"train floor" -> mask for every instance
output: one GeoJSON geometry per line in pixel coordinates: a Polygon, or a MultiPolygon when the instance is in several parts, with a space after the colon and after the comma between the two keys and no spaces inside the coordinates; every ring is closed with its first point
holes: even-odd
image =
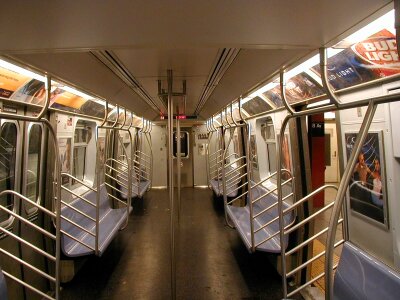
{"type": "MultiPolygon", "coordinates": [[[[282,299],[281,278],[269,261],[266,253],[249,254],[236,231],[225,225],[222,204],[213,199],[211,190],[198,188],[184,188],[182,191],[180,221],[176,236],[176,299],[282,299]]],[[[119,233],[102,257],[90,256],[71,282],[63,284],[62,299],[171,299],[170,262],[170,221],[168,191],[152,189],[142,200],[135,200],[133,204],[134,212],[130,217],[130,222],[127,228],[119,233]]]]}

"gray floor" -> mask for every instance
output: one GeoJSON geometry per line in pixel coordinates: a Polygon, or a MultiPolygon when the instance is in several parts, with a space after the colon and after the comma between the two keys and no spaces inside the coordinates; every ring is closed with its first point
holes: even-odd
{"type": "MultiPolygon", "coordinates": [[[[184,188],[182,192],[181,214],[176,243],[177,270],[176,277],[177,299],[281,299],[281,278],[270,263],[265,253],[249,254],[235,230],[225,227],[222,208],[218,201],[213,200],[211,192],[207,189],[184,188]]],[[[62,299],[171,299],[170,280],[170,228],[168,192],[164,190],[152,190],[146,194],[144,200],[137,200],[133,203],[134,213],[130,218],[130,225],[118,235],[101,258],[91,256],[72,281],[63,285],[62,299]]]]}

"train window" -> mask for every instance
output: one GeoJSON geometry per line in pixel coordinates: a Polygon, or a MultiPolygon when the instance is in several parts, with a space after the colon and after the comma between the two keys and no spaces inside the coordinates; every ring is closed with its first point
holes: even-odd
{"type": "MultiPolygon", "coordinates": [[[[180,152],[181,158],[188,158],[189,156],[189,133],[187,132],[182,132],[180,134],[180,138],[181,150],[180,152]]],[[[173,153],[174,157],[177,157],[177,143],[178,139],[177,134],[178,133],[174,132],[173,137],[173,153]]]]}
{"type": "Polygon", "coordinates": [[[277,170],[276,165],[276,143],[275,132],[272,120],[271,118],[268,118],[265,123],[261,124],[261,134],[266,144],[267,158],[267,163],[269,175],[277,170]]]}
{"type": "Polygon", "coordinates": [[[91,125],[87,122],[83,120],[79,120],[76,125],[74,135],[73,160],[73,164],[72,175],[79,180],[83,180],[85,176],[85,172],[87,163],[87,148],[92,136],[92,129],[91,125]]]}
{"type": "MultiPolygon", "coordinates": [[[[17,128],[15,123],[7,122],[2,124],[1,128],[0,139],[0,191],[7,190],[13,190],[15,183],[15,165],[16,157],[17,135],[17,128]]],[[[14,209],[13,197],[10,195],[5,195],[0,198],[0,205],[4,206],[10,210],[14,209]]],[[[5,227],[9,225],[12,219],[10,215],[4,211],[0,211],[0,226],[5,227]]]]}
{"type": "MultiPolygon", "coordinates": [[[[42,143],[42,129],[41,125],[37,124],[33,124],[28,128],[27,155],[27,170],[25,174],[25,180],[24,184],[25,194],[29,199],[35,202],[39,202],[40,168],[40,158],[42,143]]],[[[32,214],[36,212],[37,208],[30,204],[26,204],[25,209],[28,214],[32,214]]]]}

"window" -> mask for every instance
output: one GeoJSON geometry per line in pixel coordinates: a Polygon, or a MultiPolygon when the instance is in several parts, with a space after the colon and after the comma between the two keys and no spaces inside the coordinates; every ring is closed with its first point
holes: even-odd
{"type": "MultiPolygon", "coordinates": [[[[180,135],[180,145],[181,150],[180,152],[181,158],[188,158],[189,156],[189,133],[187,132],[181,132],[180,135]]],[[[177,143],[178,139],[177,134],[178,133],[174,132],[173,137],[173,153],[174,157],[177,157],[177,143]]]]}
{"type": "MultiPolygon", "coordinates": [[[[2,124],[1,128],[0,139],[0,191],[7,190],[14,190],[15,186],[15,170],[17,138],[17,127],[15,123],[7,122],[2,124]]],[[[0,198],[0,205],[4,206],[10,210],[13,210],[14,206],[13,197],[10,195],[5,195],[0,198]]],[[[8,226],[11,220],[11,216],[4,211],[0,211],[0,226],[8,226]]]]}
{"type": "Polygon", "coordinates": [[[74,135],[73,161],[73,166],[72,175],[79,180],[83,180],[85,176],[85,172],[87,163],[87,148],[92,136],[92,127],[85,121],[79,120],[76,125],[74,135]]]}
{"type": "Polygon", "coordinates": [[[275,132],[272,120],[271,118],[268,118],[265,123],[261,124],[261,134],[263,138],[266,143],[267,157],[267,162],[269,174],[275,173],[277,169],[276,166],[276,143],[275,132]]]}
{"type": "MultiPolygon", "coordinates": [[[[32,124],[28,129],[27,152],[27,167],[25,175],[24,184],[25,193],[26,197],[35,202],[39,202],[40,172],[40,159],[42,143],[42,129],[41,125],[37,124],[32,124]]],[[[27,203],[25,206],[26,211],[28,214],[32,214],[36,212],[37,208],[27,203]]]]}

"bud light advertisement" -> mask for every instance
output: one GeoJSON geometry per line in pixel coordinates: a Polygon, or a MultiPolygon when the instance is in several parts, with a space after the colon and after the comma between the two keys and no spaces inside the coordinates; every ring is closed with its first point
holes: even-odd
{"type": "MultiPolygon", "coordinates": [[[[375,80],[400,73],[400,64],[398,55],[395,35],[385,28],[362,42],[357,43],[350,47],[333,56],[328,59],[328,80],[334,89],[338,90],[375,80]]],[[[320,74],[320,67],[317,65],[312,68],[315,73],[320,74]]]]}

